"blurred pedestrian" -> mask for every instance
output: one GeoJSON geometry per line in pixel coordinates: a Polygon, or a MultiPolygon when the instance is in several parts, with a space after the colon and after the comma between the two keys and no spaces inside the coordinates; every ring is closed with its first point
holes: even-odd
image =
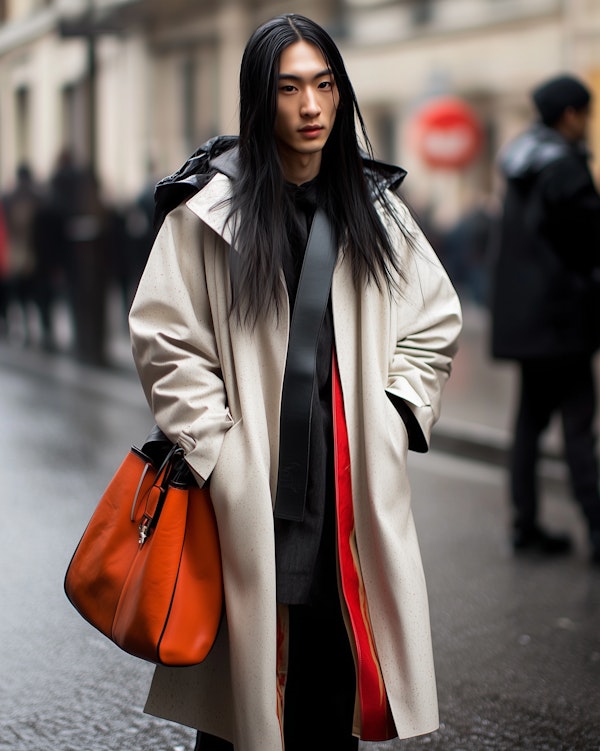
{"type": "Polygon", "coordinates": [[[19,311],[23,342],[30,345],[35,339],[32,329],[32,314],[39,313],[38,296],[38,276],[35,224],[42,198],[41,190],[34,180],[32,172],[28,164],[22,162],[17,168],[14,188],[4,195],[2,202],[5,220],[8,245],[8,270],[9,304],[19,311]]]}
{"type": "Polygon", "coordinates": [[[518,361],[520,369],[520,394],[516,416],[510,469],[513,518],[512,546],[516,552],[534,550],[548,555],[566,553],[572,546],[567,534],[550,532],[540,523],[539,492],[537,473],[540,439],[554,415],[560,415],[572,487],[588,527],[593,560],[600,563],[600,510],[599,479],[594,422],[596,407],[595,386],[592,361],[600,340],[599,289],[594,279],[600,263],[600,199],[588,166],[588,153],[585,143],[591,112],[591,94],[585,83],[570,75],[561,75],[541,83],[531,94],[540,119],[502,151],[499,162],[506,184],[498,254],[495,265],[492,307],[492,356],[518,361]]]}
{"type": "Polygon", "coordinates": [[[103,200],[97,178],[91,170],[83,170],[81,177],[81,190],[67,223],[68,266],[71,271],[70,281],[75,327],[75,355],[83,363],[102,366],[107,364],[107,315],[111,260],[111,240],[114,230],[114,214],[103,200]]]}
{"type": "Polygon", "coordinates": [[[52,204],[48,218],[53,217],[61,247],[57,251],[63,259],[65,290],[72,321],[75,357],[83,363],[101,366],[107,364],[107,310],[111,265],[111,240],[114,230],[114,215],[103,200],[97,177],[89,167],[77,163],[69,151],[65,150],[59,156],[57,167],[50,181],[52,204]]]}
{"type": "Polygon", "coordinates": [[[375,161],[360,151],[356,121],[370,152],[364,126],[339,50],[324,29],[300,15],[286,14],[266,22],[249,37],[240,68],[240,138],[217,138],[156,190],[175,194],[174,204],[158,233],[129,315],[134,357],[145,392],[160,428],[182,447],[199,484],[209,482],[221,540],[226,616],[207,661],[193,668],[157,668],[145,710],[199,729],[196,750],[277,751],[357,750],[359,737],[373,741],[432,732],[439,725],[426,590],[411,509],[406,461],[408,448],[426,452],[460,331],[461,315],[457,295],[433,251],[395,191],[405,172],[375,161]],[[206,185],[196,170],[208,161],[212,179],[206,185]]]}
{"type": "Polygon", "coordinates": [[[480,306],[487,306],[489,298],[489,268],[498,219],[496,206],[492,197],[483,195],[446,231],[441,242],[441,257],[445,267],[462,300],[472,302],[480,306]]]}

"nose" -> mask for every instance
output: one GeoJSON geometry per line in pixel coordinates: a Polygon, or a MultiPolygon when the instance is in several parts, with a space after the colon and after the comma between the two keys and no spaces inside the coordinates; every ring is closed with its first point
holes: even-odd
{"type": "Polygon", "coordinates": [[[304,92],[301,104],[301,115],[305,117],[314,117],[320,114],[321,110],[316,92],[312,87],[307,87],[304,92]]]}

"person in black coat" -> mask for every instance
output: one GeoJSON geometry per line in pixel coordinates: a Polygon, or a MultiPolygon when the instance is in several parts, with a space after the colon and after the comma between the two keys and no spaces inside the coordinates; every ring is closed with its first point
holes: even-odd
{"type": "Polygon", "coordinates": [[[515,552],[533,550],[546,554],[566,553],[572,548],[568,535],[551,533],[539,524],[539,494],[536,473],[541,436],[556,413],[562,418],[564,445],[573,491],[588,526],[593,561],[600,564],[600,509],[599,476],[594,425],[596,406],[593,359],[600,340],[597,273],[600,266],[600,198],[590,172],[585,141],[591,113],[591,92],[575,77],[563,74],[539,85],[531,94],[540,120],[504,148],[498,161],[506,183],[498,249],[493,272],[491,304],[491,351],[494,358],[516,360],[520,367],[520,396],[516,415],[510,468],[513,517],[512,545],[515,552]]]}

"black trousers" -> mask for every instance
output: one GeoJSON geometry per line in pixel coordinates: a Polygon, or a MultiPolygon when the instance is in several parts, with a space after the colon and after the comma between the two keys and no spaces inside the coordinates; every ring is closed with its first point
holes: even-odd
{"type": "Polygon", "coordinates": [[[594,423],[596,408],[596,391],[591,357],[586,355],[539,359],[520,363],[520,397],[514,429],[514,439],[511,458],[511,490],[515,528],[528,530],[537,523],[539,508],[539,494],[537,472],[540,439],[555,413],[561,417],[566,461],[568,465],[572,490],[587,522],[590,532],[600,531],[600,507],[599,474],[594,423]]]}
{"type": "MultiPolygon", "coordinates": [[[[288,674],[285,698],[284,721],[285,751],[358,751],[358,739],[352,735],[352,727],[355,692],[355,667],[337,596],[334,604],[323,606],[295,605],[290,607],[290,637],[288,674]]],[[[195,751],[233,751],[233,746],[228,742],[205,733],[198,733],[195,751]]]]}

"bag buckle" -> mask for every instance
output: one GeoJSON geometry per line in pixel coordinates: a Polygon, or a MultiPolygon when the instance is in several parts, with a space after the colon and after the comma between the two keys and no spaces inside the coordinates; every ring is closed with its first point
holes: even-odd
{"type": "Polygon", "coordinates": [[[138,539],[139,547],[141,548],[150,534],[151,530],[152,517],[145,513],[142,518],[138,527],[139,533],[139,541],[138,539]]]}

